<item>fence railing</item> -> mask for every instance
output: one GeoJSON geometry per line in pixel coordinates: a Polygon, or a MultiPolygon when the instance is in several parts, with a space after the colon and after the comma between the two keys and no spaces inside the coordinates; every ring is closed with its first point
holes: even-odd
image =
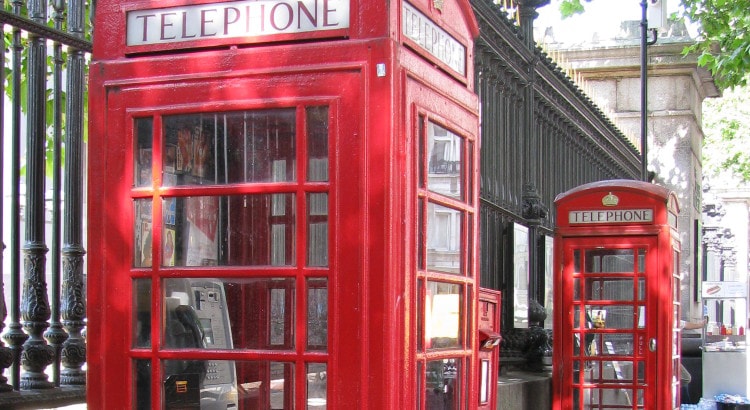
{"type": "Polygon", "coordinates": [[[23,1],[5,1],[8,8],[0,11],[0,24],[4,36],[3,57],[3,79],[0,91],[2,142],[2,204],[3,216],[1,228],[3,240],[0,313],[3,319],[0,347],[0,408],[51,406],[84,401],[86,376],[84,244],[85,137],[86,67],[92,43],[87,38],[94,7],[83,0],[23,1]]]}

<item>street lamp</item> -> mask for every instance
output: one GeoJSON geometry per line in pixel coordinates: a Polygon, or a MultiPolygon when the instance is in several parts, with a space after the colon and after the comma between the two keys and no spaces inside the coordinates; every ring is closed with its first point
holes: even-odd
{"type": "Polygon", "coordinates": [[[643,181],[649,182],[648,169],[648,165],[647,120],[647,46],[655,44],[657,40],[657,30],[666,25],[666,9],[665,0],[641,0],[642,13],[641,26],[641,108],[640,112],[641,128],[641,151],[642,161],[641,176],[643,181]],[[651,41],[648,40],[648,32],[651,31],[653,36],[651,41]],[[652,5],[649,10],[649,3],[652,5]]]}

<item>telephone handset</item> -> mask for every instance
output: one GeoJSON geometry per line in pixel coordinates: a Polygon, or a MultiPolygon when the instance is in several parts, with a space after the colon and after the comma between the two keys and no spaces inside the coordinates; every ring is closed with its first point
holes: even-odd
{"type": "MultiPolygon", "coordinates": [[[[165,373],[167,377],[165,381],[165,404],[167,409],[189,409],[200,408],[201,391],[207,372],[206,362],[202,360],[167,360],[165,364],[165,373]]],[[[168,307],[165,334],[165,341],[168,346],[176,348],[205,348],[203,333],[197,314],[191,306],[179,304],[175,306],[174,298],[168,298],[167,309],[168,307]]]]}

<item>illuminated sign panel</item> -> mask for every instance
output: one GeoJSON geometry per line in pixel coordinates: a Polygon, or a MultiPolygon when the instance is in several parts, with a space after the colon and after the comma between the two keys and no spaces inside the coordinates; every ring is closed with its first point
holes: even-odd
{"type": "Polygon", "coordinates": [[[464,77],[466,74],[466,48],[443,29],[438,26],[418,10],[404,1],[402,4],[402,33],[414,42],[425,51],[464,77]]]}
{"type": "Polygon", "coordinates": [[[654,216],[652,209],[629,209],[625,210],[581,210],[569,212],[569,224],[586,224],[609,223],[640,223],[653,222],[654,216]]]}
{"type": "Polygon", "coordinates": [[[142,10],[127,11],[127,46],[142,46],[219,39],[229,39],[315,32],[344,29],[349,28],[350,0],[247,0],[189,6],[142,10]]]}

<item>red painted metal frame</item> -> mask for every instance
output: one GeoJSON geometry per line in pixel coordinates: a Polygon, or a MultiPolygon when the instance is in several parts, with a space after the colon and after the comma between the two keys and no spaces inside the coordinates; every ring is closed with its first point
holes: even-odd
{"type": "Polygon", "coordinates": [[[673,358],[671,348],[676,345],[679,353],[679,337],[674,337],[675,320],[679,321],[679,317],[673,318],[673,306],[679,306],[679,301],[674,301],[673,276],[675,268],[673,264],[673,251],[679,252],[679,241],[676,230],[676,218],[679,213],[676,195],[668,189],[649,183],[627,180],[613,180],[587,184],[558,195],[555,201],[557,218],[554,247],[554,339],[556,343],[553,353],[553,410],[572,409],[570,381],[563,367],[565,356],[573,350],[563,348],[570,344],[571,335],[564,332],[571,326],[572,293],[563,294],[564,254],[574,247],[621,246],[627,247],[633,245],[655,247],[656,256],[647,255],[647,272],[656,272],[657,277],[648,281],[647,290],[651,308],[647,308],[647,333],[657,339],[658,354],[650,356],[656,372],[652,374],[654,383],[648,387],[645,393],[644,404],[649,407],[664,409],[672,408],[673,358]],[[569,211],[586,210],[619,210],[624,209],[652,209],[654,217],[652,222],[585,224],[581,225],[569,224],[569,211]],[[616,206],[605,206],[601,200],[610,193],[620,198],[616,206]]]}
{"type": "MultiPolygon", "coordinates": [[[[133,55],[125,48],[125,10],[170,7],[211,1],[143,0],[124,1],[100,0],[97,4],[93,60],[90,70],[88,293],[88,403],[91,408],[132,408],[133,395],[131,358],[157,360],[173,358],[213,359],[289,359],[289,354],[277,353],[258,355],[251,351],[170,350],[159,347],[157,330],[150,349],[132,349],[132,278],[152,278],[152,295],[161,295],[161,278],[194,275],[202,277],[242,278],[258,268],[234,267],[190,269],[132,268],[133,220],[132,199],[167,196],[247,194],[269,192],[278,185],[255,184],[199,187],[133,188],[133,118],[154,115],[154,184],[160,184],[160,114],[294,106],[319,103],[330,104],[330,202],[329,353],[304,352],[303,332],[296,330],[296,355],[306,361],[327,361],[329,371],[328,394],[330,408],[391,409],[413,408],[417,393],[414,359],[417,307],[415,250],[416,246],[415,137],[412,113],[421,110],[473,142],[467,174],[474,180],[467,193],[473,218],[467,222],[468,273],[469,300],[465,300],[467,357],[471,358],[466,395],[477,398],[476,336],[478,156],[478,102],[473,90],[473,40],[479,31],[468,0],[445,1],[440,10],[433,1],[417,0],[411,3],[467,47],[467,77],[458,78],[425,52],[417,55],[400,33],[401,2],[351,1],[350,27],[341,38],[311,41],[309,35],[289,36],[271,44],[237,44],[226,46],[204,43],[179,53],[141,47],[133,55]],[[377,63],[385,65],[385,76],[378,76],[377,63]]],[[[152,328],[160,329],[161,300],[152,298],[152,328]]],[[[293,182],[283,188],[297,193],[304,182],[293,182]]],[[[293,275],[302,268],[279,269],[280,275],[293,275]]],[[[304,392],[304,377],[298,376],[295,391],[304,392]]],[[[153,390],[161,389],[161,375],[153,376],[153,390]]],[[[154,226],[154,243],[160,243],[160,229],[154,226]]],[[[304,166],[298,163],[298,181],[303,181],[304,166]]],[[[304,294],[297,297],[298,309],[304,309],[304,294]]],[[[160,247],[154,245],[154,260],[159,260],[160,247]]],[[[158,215],[161,201],[154,201],[154,213],[158,215]]],[[[298,397],[296,407],[304,408],[305,403],[298,397]]],[[[308,271],[297,278],[316,276],[308,271]]]]}

